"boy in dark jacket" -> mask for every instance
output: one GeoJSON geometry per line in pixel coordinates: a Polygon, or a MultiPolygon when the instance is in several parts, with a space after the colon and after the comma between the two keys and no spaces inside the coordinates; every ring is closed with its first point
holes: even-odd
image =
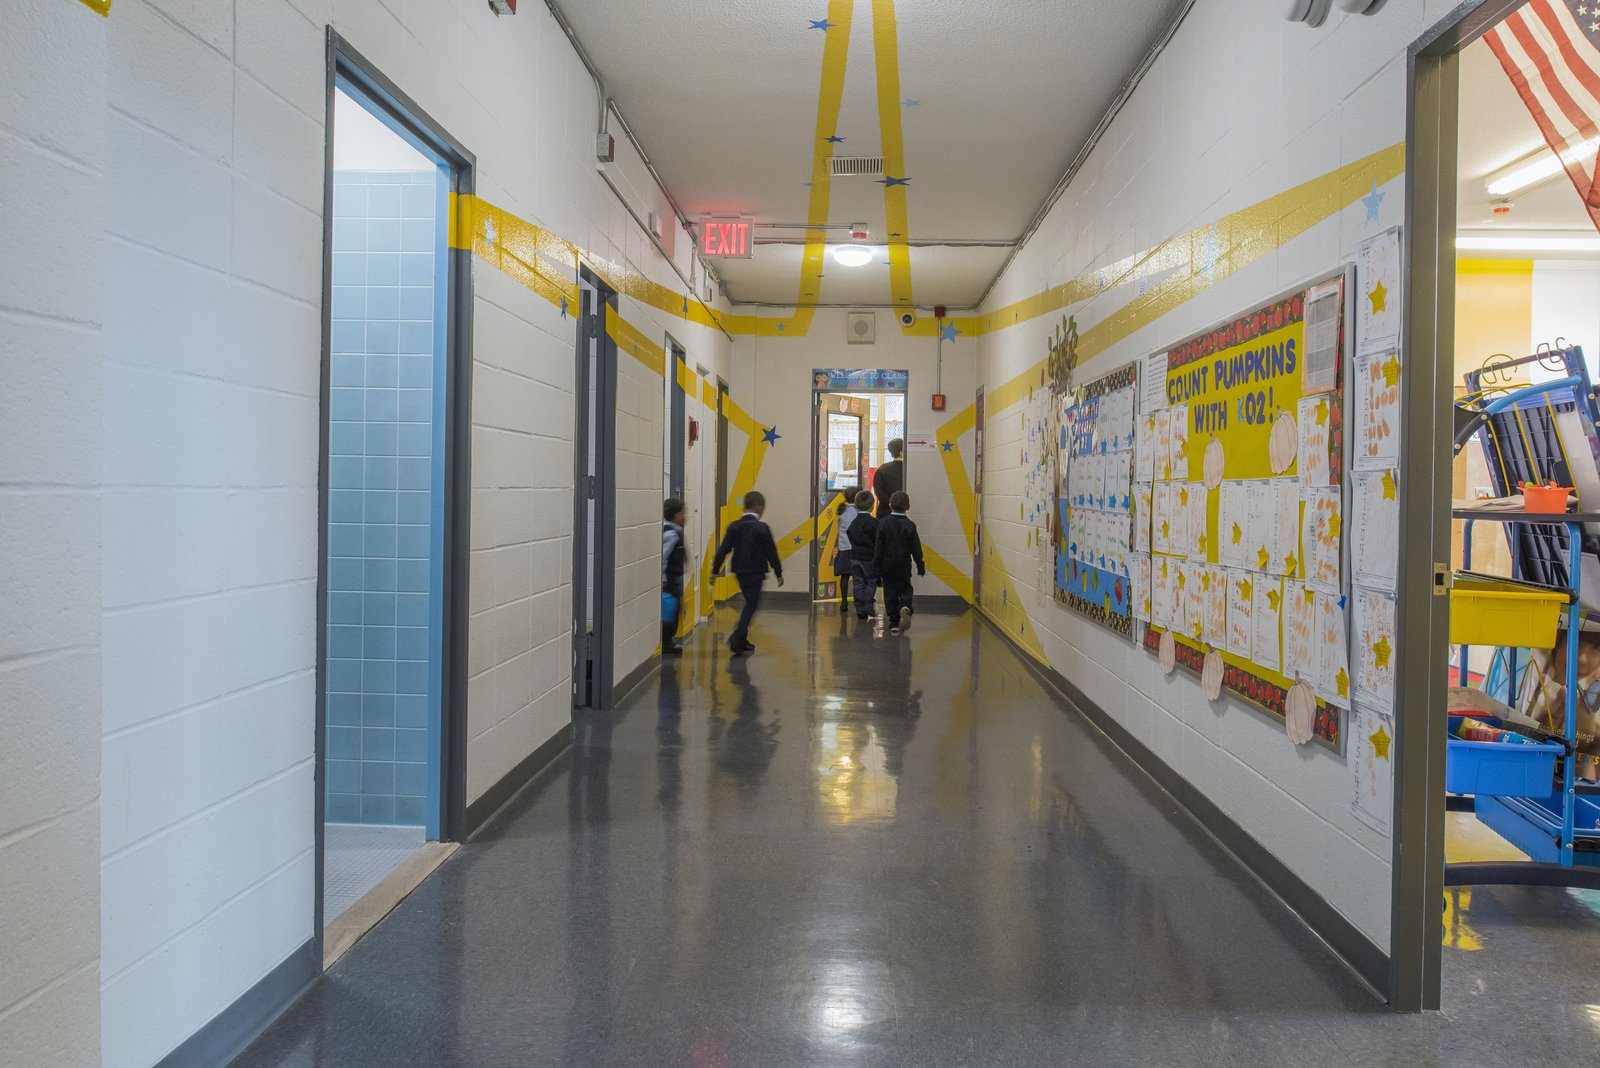
{"type": "Polygon", "coordinates": [[[686,519],[686,507],[682,499],[670,498],[664,502],[664,521],[662,555],[662,580],[663,602],[661,647],[663,656],[682,654],[682,647],[677,638],[682,608],[683,583],[687,562],[687,552],[684,544],[683,525],[686,519]]]}
{"type": "Polygon", "coordinates": [[[858,619],[866,620],[872,613],[878,585],[878,574],[874,567],[874,554],[879,523],[873,514],[874,497],[870,491],[862,490],[857,493],[854,504],[857,511],[846,532],[851,546],[852,574],[854,579],[856,612],[858,619]]]}
{"type": "Polygon", "coordinates": [[[918,576],[926,576],[923,554],[916,526],[905,514],[909,507],[909,496],[903,491],[893,493],[890,501],[891,513],[878,526],[873,564],[884,590],[887,621],[891,624],[890,634],[898,634],[910,629],[912,612],[911,566],[914,560],[918,576]]]}
{"type": "Polygon", "coordinates": [[[743,599],[743,608],[738,622],[729,639],[729,647],[735,656],[754,652],[756,647],[748,641],[748,630],[760,603],[762,588],[769,565],[776,575],[778,587],[783,587],[782,567],[770,528],[761,520],[765,507],[765,496],[757,491],[751,491],[744,496],[745,513],[728,527],[712,564],[712,573],[720,573],[725,559],[731,555],[733,572],[738,582],[743,599]]]}

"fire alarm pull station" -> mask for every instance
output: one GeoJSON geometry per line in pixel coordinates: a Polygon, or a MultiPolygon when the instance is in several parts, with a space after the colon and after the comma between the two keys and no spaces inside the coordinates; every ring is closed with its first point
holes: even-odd
{"type": "Polygon", "coordinates": [[[932,394],[932,411],[941,412],[946,410],[946,395],[940,393],[932,394]]]}

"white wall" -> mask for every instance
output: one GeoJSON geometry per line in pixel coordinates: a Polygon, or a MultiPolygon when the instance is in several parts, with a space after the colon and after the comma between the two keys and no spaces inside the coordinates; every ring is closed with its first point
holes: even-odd
{"type": "Polygon", "coordinates": [[[1559,338],[1563,344],[1581,346],[1593,380],[1600,369],[1600,288],[1600,262],[1589,260],[1535,260],[1533,273],[1531,334],[1529,352],[1536,351],[1541,344],[1556,344],[1559,338]]]}
{"type": "MultiPolygon", "coordinates": [[[[328,21],[478,158],[478,195],[589,250],[610,276],[676,285],[676,277],[597,174],[592,153],[595,91],[570,45],[541,5],[499,20],[478,0],[399,5],[363,0],[257,0],[241,5],[197,5],[170,0],[118,0],[108,24],[109,88],[96,96],[98,39],[86,38],[71,55],[93,70],[70,84],[110,103],[86,126],[107,132],[105,470],[103,510],[88,496],[83,517],[44,512],[28,538],[51,543],[72,574],[100,576],[93,534],[103,531],[104,721],[102,1024],[106,1065],[142,1065],[158,1061],[313,935],[313,780],[325,32],[328,21]]],[[[480,260],[475,267],[467,793],[474,800],[568,722],[574,318],[480,260]]],[[[623,473],[618,671],[625,674],[653,652],[658,541],[661,383],[624,356],[623,473]]],[[[84,301],[98,301],[98,249],[74,230],[96,227],[98,185],[37,235],[39,248],[83,253],[84,301]]],[[[624,298],[623,314],[658,339],[668,323],[696,361],[726,372],[725,339],[624,298]]],[[[25,190],[28,221],[36,220],[41,188],[69,191],[93,170],[39,158],[4,188],[25,190]]],[[[55,648],[90,640],[103,621],[94,612],[81,633],[31,632],[55,648]]],[[[101,435],[100,417],[74,386],[76,424],[101,435]]],[[[623,158],[628,190],[650,189],[636,159],[623,158]]],[[[47,588],[51,606],[74,587],[64,577],[47,588]]],[[[78,4],[42,0],[34,6],[85,15],[78,4]]],[[[95,672],[76,670],[73,686],[92,687],[95,672]]],[[[687,271],[689,242],[678,234],[677,258],[687,271]]]]}
{"type": "MultiPolygon", "coordinates": [[[[1452,6],[1443,0],[1391,0],[1376,16],[1348,16],[1336,10],[1321,29],[1288,24],[1274,8],[1248,0],[1200,0],[1041,228],[1011,265],[984,310],[990,311],[1072,278],[1084,277],[1160,243],[1402,141],[1405,135],[1405,47],[1452,6]]],[[[987,411],[985,537],[998,549],[1050,663],[1214,802],[1387,952],[1390,916],[1390,842],[1352,818],[1350,774],[1344,758],[1314,746],[1299,750],[1286,741],[1281,723],[1230,699],[1211,707],[1192,676],[1161,677],[1153,657],[1054,603],[1035,584],[1034,556],[1015,517],[1017,408],[1002,410],[987,411]]],[[[1079,380],[1088,380],[1168,345],[1350,260],[1358,241],[1403,219],[1403,179],[1384,182],[1380,223],[1368,225],[1359,190],[1345,190],[1347,206],[1287,241],[1280,241],[1277,219],[1217,235],[1223,268],[1200,294],[1124,337],[1081,367],[1079,380]],[[1242,260],[1264,245],[1270,249],[1246,266],[1242,260]]],[[[981,376],[990,393],[1037,363],[1058,313],[985,335],[981,345],[981,376]]],[[[1145,291],[1132,281],[1068,309],[1087,333],[1145,291]]],[[[1204,274],[1198,260],[1177,270],[1204,274]]]]}
{"type": "Polygon", "coordinates": [[[87,1066],[99,1061],[99,893],[100,548],[97,491],[101,476],[101,401],[103,292],[99,280],[104,193],[105,22],[82,4],[23,0],[9,7],[0,60],[8,90],[0,100],[0,332],[0,530],[0,770],[0,899],[7,911],[0,932],[0,1058],[12,1064],[87,1066]]]}
{"type": "MultiPolygon", "coordinates": [[[[767,496],[766,521],[779,539],[809,517],[815,456],[812,451],[812,371],[816,368],[879,368],[908,370],[907,437],[930,436],[956,412],[972,402],[976,386],[977,346],[966,336],[944,344],[942,385],[950,406],[943,414],[931,411],[938,351],[937,338],[904,336],[890,309],[877,309],[875,344],[858,345],[847,342],[845,310],[818,310],[806,334],[798,337],[740,335],[734,345],[733,397],[760,423],[776,427],[782,437],[767,454],[755,486],[767,496]]],[[[907,491],[913,501],[910,512],[925,546],[943,555],[969,578],[971,559],[941,455],[936,451],[910,451],[907,455],[907,491]]],[[[805,590],[809,570],[809,549],[802,547],[786,560],[787,590],[805,590]]],[[[913,583],[917,595],[954,596],[956,591],[932,574],[913,583]]]]}

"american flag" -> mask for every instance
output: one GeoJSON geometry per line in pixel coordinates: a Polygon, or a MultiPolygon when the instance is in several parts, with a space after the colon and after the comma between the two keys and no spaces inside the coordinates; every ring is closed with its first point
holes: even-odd
{"type": "Polygon", "coordinates": [[[1600,0],[1532,0],[1494,29],[1485,38],[1588,208],[1592,220],[1600,230],[1600,0]]]}

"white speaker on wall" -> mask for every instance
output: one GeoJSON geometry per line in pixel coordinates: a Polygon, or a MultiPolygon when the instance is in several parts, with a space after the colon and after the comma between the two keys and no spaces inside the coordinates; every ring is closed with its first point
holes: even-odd
{"type": "Polygon", "coordinates": [[[1303,22],[1313,27],[1319,27],[1325,21],[1331,6],[1331,0],[1280,0],[1286,20],[1293,22],[1303,22]]]}
{"type": "Polygon", "coordinates": [[[875,340],[875,313],[864,311],[852,311],[847,314],[846,328],[847,332],[847,343],[852,344],[872,344],[875,340]]]}

